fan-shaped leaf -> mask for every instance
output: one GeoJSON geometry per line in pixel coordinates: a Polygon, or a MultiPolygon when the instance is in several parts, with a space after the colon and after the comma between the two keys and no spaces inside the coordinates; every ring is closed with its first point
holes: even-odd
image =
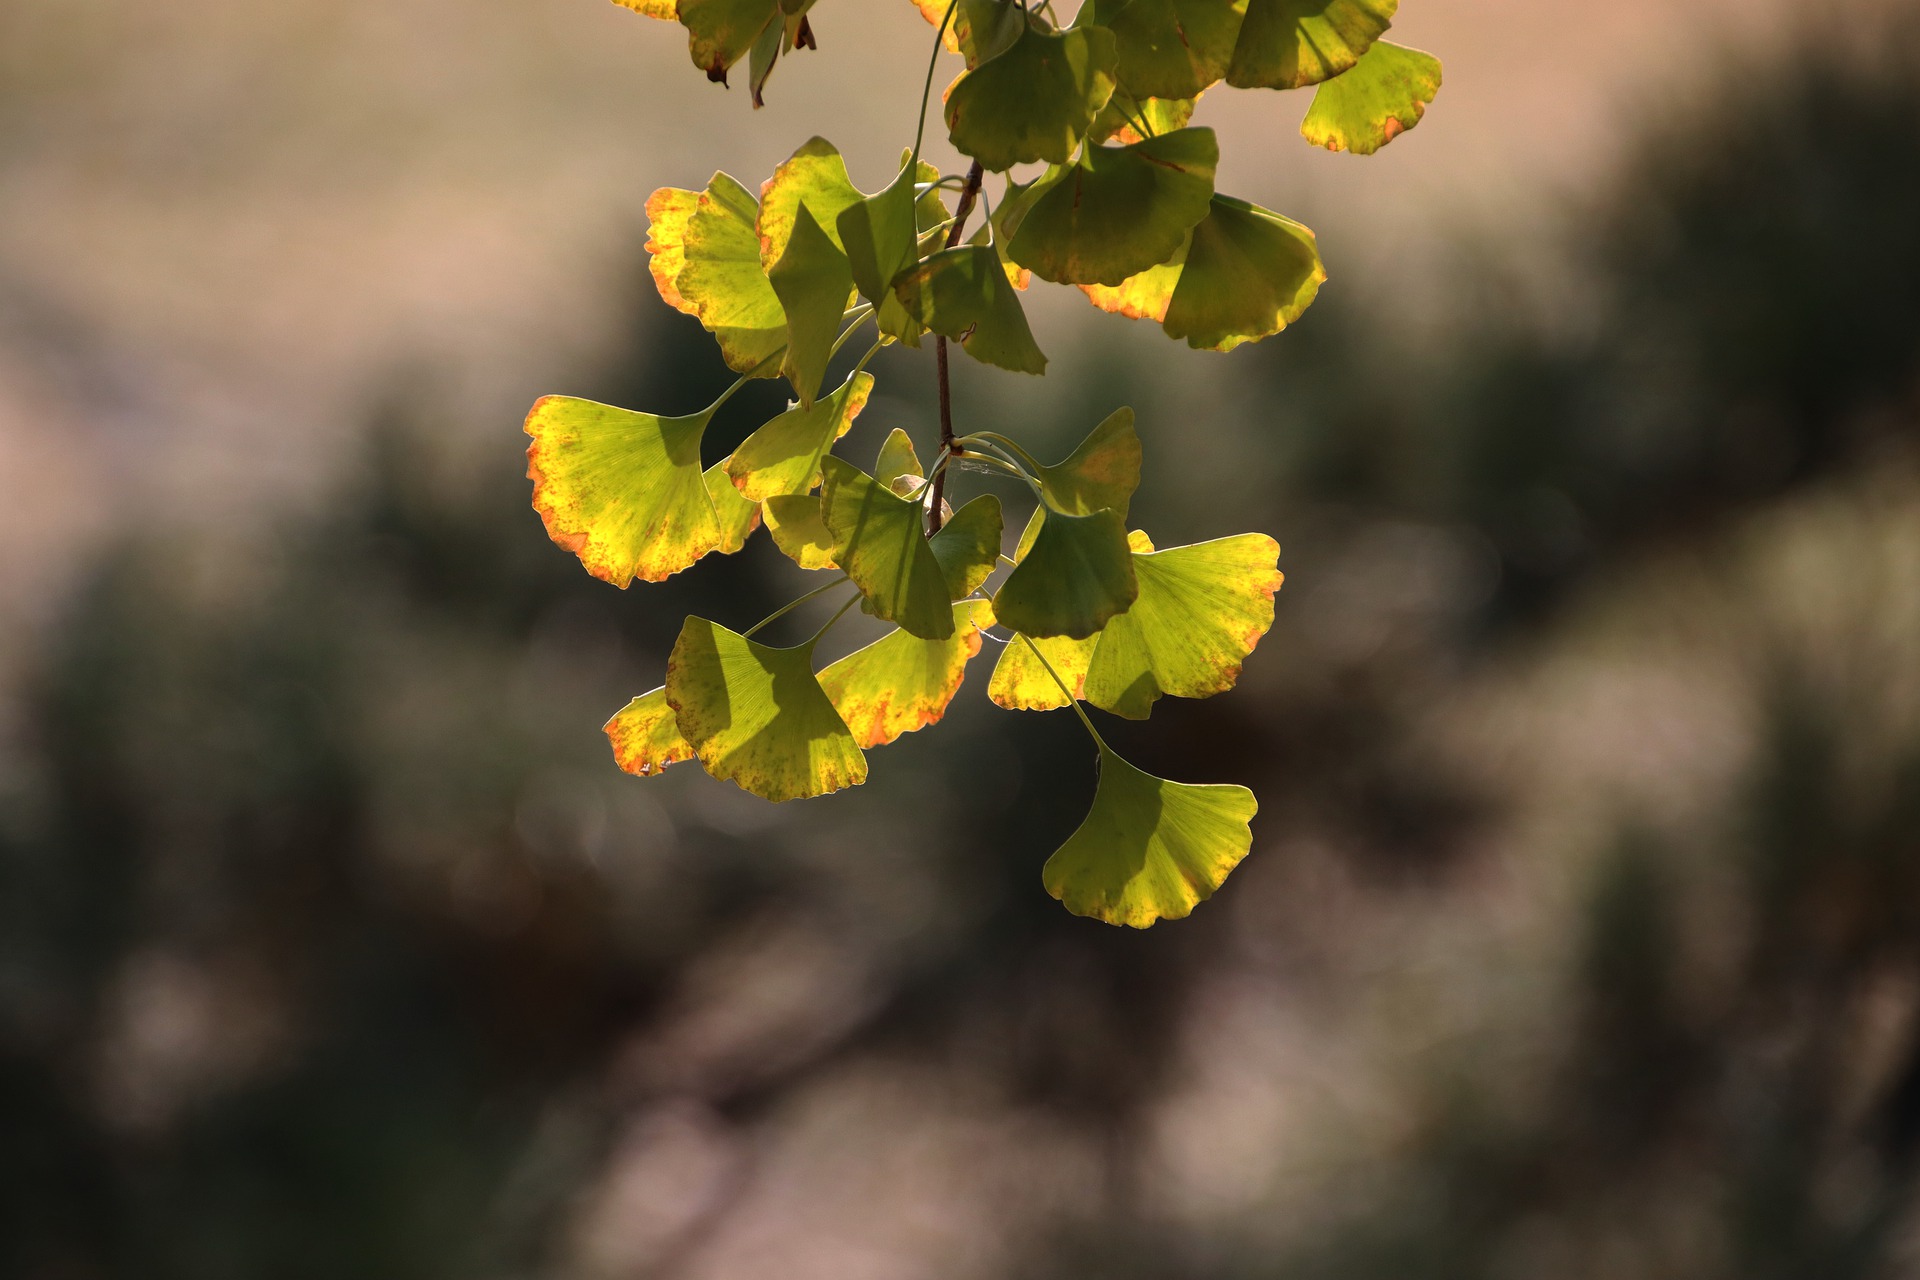
{"type": "Polygon", "coordinates": [[[923,532],[923,508],[918,500],[899,497],[850,464],[830,455],[823,461],[822,517],[835,542],[834,559],[862,592],[866,611],[925,639],[944,639],[952,633],[951,599],[943,571],[923,532]]]}
{"type": "Polygon", "coordinates": [[[1010,258],[1042,277],[1057,283],[1117,285],[1129,277],[1170,259],[1180,248],[1192,227],[1208,215],[1219,151],[1212,129],[1191,127],[1123,147],[1087,146],[1078,162],[1061,173],[1031,205],[1007,249],[1010,258]]]}
{"type": "Polygon", "coordinates": [[[939,251],[900,276],[895,285],[896,293],[910,314],[929,329],[960,341],[964,350],[977,359],[1011,371],[1044,374],[1047,359],[1034,342],[1015,288],[1008,279],[995,250],[989,246],[967,245],[939,251]]]}
{"type": "Polygon", "coordinates": [[[806,408],[795,405],[754,431],[733,453],[728,470],[735,484],[749,501],[763,501],[777,494],[806,494],[821,482],[821,460],[836,440],[845,433],[865,406],[873,384],[872,375],[858,370],[837,390],[806,408]]]}
{"type": "Polygon", "coordinates": [[[1098,635],[1080,639],[1061,637],[1015,639],[1003,647],[990,680],[988,694],[993,703],[1010,710],[1053,710],[1068,707],[1070,700],[1060,687],[1063,682],[1074,698],[1080,698],[1098,635]],[[1036,647],[1045,658],[1045,664],[1032,652],[1036,647]]]}
{"type": "Polygon", "coordinates": [[[646,16],[673,21],[678,19],[678,0],[614,0],[615,3],[633,10],[646,16]]]}
{"type": "Polygon", "coordinates": [[[781,370],[793,387],[803,409],[812,407],[830,358],[852,282],[847,257],[818,224],[809,208],[801,206],[785,251],[769,272],[769,279],[782,304],[787,326],[787,351],[781,370]]]}
{"type": "Polygon", "coordinates": [[[979,160],[986,169],[997,172],[1031,161],[1066,162],[1113,91],[1116,53],[1112,34],[1102,27],[1051,32],[1030,24],[1008,48],[962,75],[950,88],[944,113],[952,142],[960,151],[979,160]]]}
{"type": "Polygon", "coordinates": [[[1112,617],[1130,607],[1137,593],[1124,521],[1119,512],[1109,509],[1082,516],[1048,511],[1029,550],[1003,582],[995,597],[995,612],[1001,623],[1033,637],[1067,636],[1080,639],[1094,634],[1112,617]]]}
{"type": "Polygon", "coordinates": [[[1143,455],[1131,408],[1121,407],[1104,419],[1061,463],[1038,467],[1038,478],[1047,501],[1058,510],[1073,515],[1088,515],[1110,507],[1124,518],[1132,495],[1140,483],[1143,455]]]}
{"type": "Polygon", "coordinates": [[[939,720],[962,683],[967,662],[978,653],[982,643],[980,632],[994,621],[988,602],[975,600],[952,605],[952,636],[935,640],[920,639],[901,628],[824,668],[818,680],[861,748],[879,747],[939,720]]]}
{"type": "Polygon", "coordinates": [[[1293,89],[1321,83],[1353,67],[1377,38],[1391,25],[1399,0],[1249,0],[1226,78],[1229,84],[1244,88],[1258,87],[1293,89]]]}
{"type": "Polygon", "coordinates": [[[1247,7],[1247,0],[1129,0],[1118,7],[1102,2],[1099,19],[1113,31],[1118,49],[1116,79],[1130,94],[1142,98],[1191,99],[1226,75],[1247,7]]]}
{"type": "Polygon", "coordinates": [[[695,65],[705,72],[710,80],[724,83],[729,69],[750,51],[756,40],[768,25],[780,21],[779,0],[677,0],[677,17],[689,33],[689,51],[695,65]]]}
{"type": "Polygon", "coordinates": [[[770,801],[781,801],[819,795],[864,782],[867,772],[865,757],[812,671],[812,643],[785,649],[761,645],[709,620],[689,616],[670,655],[665,691],[681,733],[708,771],[770,801]]]}
{"type": "Polygon", "coordinates": [[[839,216],[838,229],[850,263],[853,281],[863,295],[877,306],[881,331],[900,338],[912,322],[891,289],[893,279],[916,259],[918,233],[914,171],[905,167],[885,190],[847,207],[839,216]]]}
{"type": "Polygon", "coordinates": [[[819,496],[810,493],[794,495],[774,495],[761,503],[766,524],[777,547],[802,568],[812,570],[837,568],[833,557],[834,538],[822,519],[819,496]]]}
{"type": "Polygon", "coordinates": [[[1100,112],[1088,134],[1089,141],[1096,143],[1111,142],[1125,145],[1138,142],[1146,138],[1170,133],[1187,127],[1197,106],[1197,98],[1134,98],[1122,88],[1117,88],[1106,106],[1100,112]],[[1145,124],[1147,132],[1142,135],[1135,123],[1145,124]]]}
{"type": "Polygon", "coordinates": [[[904,496],[920,487],[917,483],[910,485],[905,493],[896,482],[903,478],[916,482],[924,479],[925,472],[910,439],[904,430],[897,427],[891,430],[883,442],[876,459],[874,477],[892,491],[904,496]]]}
{"type": "Polygon", "coordinates": [[[604,725],[619,768],[642,777],[657,773],[670,765],[695,758],[693,749],[681,735],[672,709],[666,700],[663,687],[635,698],[604,725]]]}
{"type": "Polygon", "coordinates": [[[1441,87],[1442,71],[1440,60],[1425,52],[1378,40],[1349,72],[1320,84],[1300,132],[1311,143],[1335,151],[1372,154],[1399,134],[1416,126],[1441,87]]]}
{"type": "Polygon", "coordinates": [[[1142,929],[1161,919],[1181,919],[1216,890],[1251,848],[1250,822],[1259,808],[1252,792],[1241,786],[1181,784],[1158,778],[1135,767],[1101,745],[1099,780],[1092,809],[1078,829],[1046,862],[1042,876],[1048,891],[1075,914],[1142,929]]]}
{"type": "Polygon", "coordinates": [[[938,28],[946,21],[941,43],[950,52],[962,54],[969,68],[996,54],[1013,42],[1024,24],[1023,8],[1014,0],[957,0],[950,22],[946,20],[950,0],[914,0],[925,19],[938,28]]]}
{"type": "Polygon", "coordinates": [[[717,550],[724,554],[732,554],[742,549],[747,539],[761,523],[762,513],[759,505],[743,496],[735,486],[728,471],[730,456],[706,469],[703,475],[704,485],[714,504],[721,535],[717,550]]]}
{"type": "Polygon", "coordinates": [[[554,542],[575,553],[591,574],[624,589],[634,577],[657,582],[723,545],[723,531],[700,466],[700,442],[711,414],[666,418],[568,397],[548,396],[535,403],[524,426],[532,441],[527,452],[534,504],[554,542]]]}
{"type": "Polygon", "coordinates": [[[958,600],[971,594],[983,584],[997,565],[1003,533],[1002,511],[998,497],[983,495],[968,502],[944,521],[940,529],[929,540],[929,545],[944,574],[951,597],[958,600]]]}
{"type": "Polygon", "coordinates": [[[745,188],[726,174],[716,174],[703,193],[667,188],[655,192],[647,204],[652,275],[665,302],[696,318],[714,335],[729,366],[739,373],[753,372],[786,344],[786,322],[781,304],[761,266],[755,222],[759,204],[745,188]]]}
{"type": "Polygon", "coordinates": [[[830,142],[816,135],[795,151],[762,186],[757,227],[762,265],[770,268],[785,252],[803,204],[836,247],[843,250],[838,223],[841,213],[864,199],[847,174],[844,158],[830,142]]]}

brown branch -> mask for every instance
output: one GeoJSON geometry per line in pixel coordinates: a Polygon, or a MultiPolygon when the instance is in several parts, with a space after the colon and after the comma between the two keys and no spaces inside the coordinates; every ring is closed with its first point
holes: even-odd
{"type": "MultiPolygon", "coordinates": [[[[943,334],[935,342],[939,409],[941,458],[957,454],[952,417],[948,340],[943,334]]],[[[946,247],[950,249],[958,245],[979,193],[983,177],[983,165],[976,159],[970,167],[961,190],[953,223],[946,240],[946,247]]],[[[929,536],[941,529],[947,467],[939,466],[933,480],[928,525],[929,536]]]]}

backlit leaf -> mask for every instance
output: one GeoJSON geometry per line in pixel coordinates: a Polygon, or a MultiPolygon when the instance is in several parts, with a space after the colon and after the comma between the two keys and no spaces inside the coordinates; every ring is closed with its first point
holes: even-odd
{"type": "Polygon", "coordinates": [[[1430,54],[1384,41],[1376,42],[1349,72],[1321,83],[1300,129],[1310,143],[1332,150],[1366,154],[1374,153],[1400,133],[1416,126],[1441,87],[1442,63],[1430,54]]]}
{"type": "Polygon", "coordinates": [[[1118,50],[1116,80],[1132,95],[1139,98],[1191,99],[1226,75],[1247,7],[1247,0],[1129,0],[1118,8],[1102,2],[1100,20],[1114,32],[1118,50]]]}
{"type": "Polygon", "coordinates": [[[896,293],[910,314],[929,329],[960,341],[964,350],[975,359],[1013,371],[1044,374],[1047,359],[1034,342],[1015,288],[1008,279],[995,250],[988,246],[965,245],[940,251],[903,274],[895,284],[896,293]]]}
{"type": "MultiPolygon", "coordinates": [[[[655,192],[648,202],[650,267],[662,298],[675,308],[698,319],[714,335],[729,366],[740,373],[753,372],[786,344],[786,320],[780,301],[762,268],[755,225],[759,204],[745,188],[726,174],[716,174],[703,193],[667,188],[655,192]]],[[[768,367],[762,376],[773,376],[775,369],[768,367]]]]}
{"type": "Polygon", "coordinates": [[[812,672],[812,642],[792,649],[764,646],[704,618],[687,617],[669,660],[665,692],[681,733],[709,772],[771,802],[821,795],[863,782],[868,772],[864,755],[812,672]]]}
{"type": "MultiPolygon", "coordinates": [[[[904,430],[897,427],[891,430],[883,442],[876,459],[874,477],[891,490],[906,496],[896,484],[900,478],[907,477],[915,481],[924,479],[925,472],[910,439],[904,430]]],[[[914,484],[909,491],[919,488],[914,484]]]]}
{"type": "Polygon", "coordinates": [[[1034,161],[1066,162],[1113,91],[1116,53],[1112,34],[1102,27],[1051,32],[1030,24],[1008,48],[962,75],[949,90],[944,113],[954,147],[979,160],[986,169],[997,172],[1034,161]]]}
{"type": "Polygon", "coordinates": [[[962,683],[967,662],[980,651],[982,630],[994,621],[987,601],[963,601],[952,606],[952,633],[947,639],[920,639],[901,628],[828,666],[819,673],[818,681],[862,748],[878,747],[939,720],[962,683]]]}
{"type": "Polygon", "coordinates": [[[1292,89],[1321,83],[1354,67],[1376,39],[1390,27],[1399,0],[1249,0],[1226,78],[1234,87],[1292,89]]]}
{"type": "Polygon", "coordinates": [[[1059,283],[1115,285],[1170,258],[1181,248],[1190,230],[1209,213],[1218,149],[1212,129],[1190,127],[1124,147],[1086,146],[1079,161],[1061,173],[1031,205],[1008,247],[1008,256],[1041,277],[1059,283]]]}
{"type": "Polygon", "coordinates": [[[1145,138],[1173,132],[1189,125],[1197,103],[1197,98],[1151,98],[1135,99],[1122,88],[1117,87],[1107,106],[1101,110],[1089,132],[1089,142],[1129,144],[1141,141],[1145,138]],[[1136,126],[1136,121],[1148,129],[1144,135],[1136,126]]]}
{"type": "Polygon", "coordinates": [[[646,16],[673,21],[678,19],[678,0],[614,0],[614,3],[633,10],[646,16]]]}
{"type": "Polygon", "coordinates": [[[837,568],[833,557],[834,538],[822,519],[819,496],[810,494],[776,495],[768,498],[761,504],[766,524],[777,547],[802,568],[812,570],[837,568]]]}
{"type": "Polygon", "coordinates": [[[784,253],[795,228],[800,208],[804,205],[837,249],[844,251],[838,224],[841,213],[864,199],[847,174],[844,158],[830,142],[816,136],[797,149],[762,186],[757,227],[762,265],[770,268],[784,253]]]}
{"type": "Polygon", "coordinates": [[[835,541],[834,560],[863,593],[863,608],[876,617],[894,622],[923,639],[944,639],[952,633],[951,600],[944,573],[923,532],[923,508],[918,500],[897,496],[852,465],[830,455],[823,462],[822,516],[835,541]]]}
{"type": "Polygon", "coordinates": [[[995,612],[1001,623],[1033,637],[1069,636],[1080,639],[1091,635],[1133,603],[1137,590],[1124,522],[1119,512],[1109,509],[1082,516],[1049,510],[1029,550],[1001,585],[995,597],[995,612]]]}
{"type": "Polygon", "coordinates": [[[741,492],[750,501],[763,501],[777,494],[806,494],[821,482],[821,460],[836,440],[845,433],[865,406],[873,384],[872,375],[858,370],[837,390],[806,408],[795,405],[754,431],[732,454],[729,473],[741,492]]]}
{"type": "Polygon", "coordinates": [[[787,326],[787,351],[782,367],[803,408],[811,408],[828,364],[852,283],[847,257],[816,221],[810,209],[802,204],[786,248],[769,273],[769,279],[782,304],[787,326]]]}
{"type": "Polygon", "coordinates": [[[693,759],[694,751],[680,733],[663,687],[636,698],[604,725],[617,763],[624,771],[641,776],[656,774],[672,764],[693,759]]]}
{"type": "Polygon", "coordinates": [[[971,594],[983,584],[997,565],[1003,533],[1002,513],[999,499],[992,495],[983,495],[968,502],[946,519],[929,541],[929,545],[945,577],[950,595],[955,601],[971,594]]]}
{"type": "Polygon", "coordinates": [[[918,234],[914,171],[904,167],[886,189],[849,206],[839,214],[838,228],[851,268],[853,281],[862,295],[877,306],[881,331],[904,339],[906,328],[914,323],[894,295],[891,286],[895,277],[916,259],[918,234]]]}
{"type": "Polygon", "coordinates": [[[1053,710],[1068,707],[1070,700],[1060,687],[1063,682],[1076,699],[1081,696],[1088,667],[1098,639],[1097,635],[1078,639],[1055,637],[1022,640],[1019,636],[1003,646],[989,684],[989,699],[1008,710],[1053,710]],[[1032,649],[1037,648],[1053,670],[1051,675],[1032,649]]]}
{"type": "Polygon", "coordinates": [[[1094,705],[1128,718],[1145,719],[1158,696],[1205,698],[1232,688],[1245,659],[1273,622],[1273,596],[1284,578],[1276,566],[1279,548],[1270,537],[1253,533],[1133,556],[1139,594],[1130,610],[1108,622],[1100,634],[1085,679],[1083,697],[1094,705]]]}
{"type": "Polygon", "coordinates": [[[1074,515],[1089,515],[1109,507],[1124,517],[1140,480],[1143,455],[1131,408],[1121,407],[1101,422],[1061,463],[1038,468],[1038,478],[1048,502],[1059,511],[1074,515]]]}
{"type": "Polygon", "coordinates": [[[729,68],[746,56],[761,33],[771,23],[778,23],[780,16],[779,0],[678,0],[676,16],[689,33],[689,49],[693,62],[714,81],[724,82],[729,68]]]}
{"type": "Polygon", "coordinates": [[[548,396],[535,403],[524,426],[532,441],[527,452],[534,504],[552,540],[576,554],[591,574],[624,589],[634,577],[658,582],[722,546],[723,531],[700,466],[700,441],[711,415],[665,418],[568,397],[548,396]]]}
{"type": "Polygon", "coordinates": [[[1217,889],[1251,848],[1250,822],[1259,808],[1252,792],[1242,786],[1181,784],[1158,778],[1135,767],[1101,745],[1099,780],[1092,808],[1080,827],[1045,863],[1042,878],[1048,890],[1074,914],[1143,929],[1159,920],[1182,918],[1217,889]]]}
{"type": "Polygon", "coordinates": [[[743,496],[735,486],[728,471],[730,456],[706,469],[703,475],[704,485],[714,505],[720,528],[720,545],[715,549],[724,554],[732,554],[742,549],[747,539],[761,523],[762,513],[759,505],[743,496]]]}

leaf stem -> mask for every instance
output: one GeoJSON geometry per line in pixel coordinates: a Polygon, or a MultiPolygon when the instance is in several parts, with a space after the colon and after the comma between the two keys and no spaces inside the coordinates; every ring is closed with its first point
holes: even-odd
{"type": "Polygon", "coordinates": [[[1001,452],[1010,455],[1019,463],[1037,473],[1047,469],[1029,452],[1016,441],[1000,433],[989,431],[982,431],[963,438],[961,443],[966,444],[975,441],[989,441],[1001,447],[1001,452]]]}
{"type": "Polygon", "coordinates": [[[908,163],[909,167],[916,169],[921,152],[927,111],[930,101],[931,84],[943,45],[946,32],[952,21],[960,0],[950,0],[933,45],[924,82],[914,146],[908,163]]]}
{"type": "Polygon", "coordinates": [[[1111,749],[1105,742],[1080,704],[1080,700],[1074,695],[1033,640],[1023,633],[1016,633],[1043,666],[1059,688],[1103,754],[1111,753],[1111,749]]]}
{"type": "Polygon", "coordinates": [[[750,381],[762,375],[762,371],[771,368],[776,368],[786,353],[787,345],[783,344],[748,372],[743,374],[712,403],[703,413],[708,416],[713,415],[750,381]]]}
{"type": "Polygon", "coordinates": [[[829,358],[836,355],[862,323],[876,311],[872,305],[864,305],[846,314],[853,317],[852,322],[837,338],[830,352],[829,358]]]}
{"type": "Polygon", "coordinates": [[[802,595],[783,606],[746,631],[742,633],[743,638],[750,637],[757,632],[801,605],[834,588],[849,581],[849,577],[842,576],[802,595]]]}
{"type": "Polygon", "coordinates": [[[863,597],[857,591],[853,596],[849,597],[835,613],[806,643],[804,647],[811,649],[840,619],[853,605],[863,597]]]}
{"type": "MultiPolygon", "coordinates": [[[[956,447],[953,429],[948,342],[943,334],[936,338],[936,362],[940,424],[940,448],[944,454],[964,452],[956,447]]],[[[947,234],[946,247],[951,248],[958,244],[979,193],[984,174],[982,163],[976,158],[970,166],[957,204],[953,225],[947,234]]],[[[942,512],[946,472],[942,470],[934,480],[928,519],[928,534],[937,533],[943,522],[942,512]]]]}

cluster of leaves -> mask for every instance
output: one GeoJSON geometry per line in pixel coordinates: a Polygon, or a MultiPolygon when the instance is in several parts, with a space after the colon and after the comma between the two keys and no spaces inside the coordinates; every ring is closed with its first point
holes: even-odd
{"type": "MultiPolygon", "coordinates": [[[[807,141],[755,193],[723,173],[698,191],[664,188],[649,199],[651,269],[663,299],[707,328],[741,380],[701,413],[669,418],[563,397],[542,398],[526,421],[535,504],[553,538],[611,584],[661,580],[713,552],[737,552],[763,523],[783,554],[833,578],[744,633],[690,616],[671,654],[663,687],[636,698],[606,726],[621,767],[645,776],[687,759],[773,802],[825,794],[866,779],[866,751],[940,719],[986,637],[1002,645],[988,695],[1009,710],[1075,709],[1097,745],[1101,770],[1091,813],[1044,867],[1045,886],[1073,912],[1136,927],[1184,915],[1216,889],[1248,850],[1255,797],[1243,787],[1177,784],[1139,771],[1106,746],[1081,703],[1138,720],[1164,695],[1201,699],[1228,689],[1272,619],[1279,547],[1260,533],[1160,550],[1125,521],[1143,458],[1130,409],[1113,412],[1065,460],[1049,466],[1000,433],[954,434],[947,405],[946,342],[990,366],[1037,375],[1047,367],[1019,299],[1033,277],[1079,287],[1099,308],[1153,321],[1194,347],[1221,351],[1277,333],[1307,308],[1325,277],[1311,230],[1215,188],[1215,133],[1188,122],[1210,86],[1317,88],[1302,133],[1327,147],[1369,153],[1418,120],[1441,79],[1436,59],[1382,41],[1398,0],[1088,0],[1071,22],[1017,0],[915,0],[945,48],[967,64],[945,95],[949,138],[974,163],[965,175],[943,175],[911,147],[884,188],[862,193],[830,142],[807,141]],[[930,469],[897,428],[882,442],[870,473],[831,452],[864,408],[874,382],[865,365],[887,343],[919,347],[930,333],[938,349],[943,431],[930,469]],[[703,464],[702,437],[716,414],[748,379],[780,376],[796,400],[719,462],[703,464]],[[951,509],[944,492],[951,468],[1021,483],[1036,503],[1011,555],[1003,553],[1003,508],[991,493],[951,509]],[[751,636],[804,599],[850,586],[835,619],[803,645],[777,649],[751,636]],[[896,630],[816,672],[817,641],[855,603],[896,630]],[[825,385],[834,354],[870,320],[877,339],[841,384],[825,385]],[[1000,193],[972,237],[962,238],[987,173],[1004,176],[1000,193]]],[[[687,28],[693,61],[717,81],[747,58],[755,106],[780,55],[814,44],[809,0],[619,0],[687,28]]]]}

